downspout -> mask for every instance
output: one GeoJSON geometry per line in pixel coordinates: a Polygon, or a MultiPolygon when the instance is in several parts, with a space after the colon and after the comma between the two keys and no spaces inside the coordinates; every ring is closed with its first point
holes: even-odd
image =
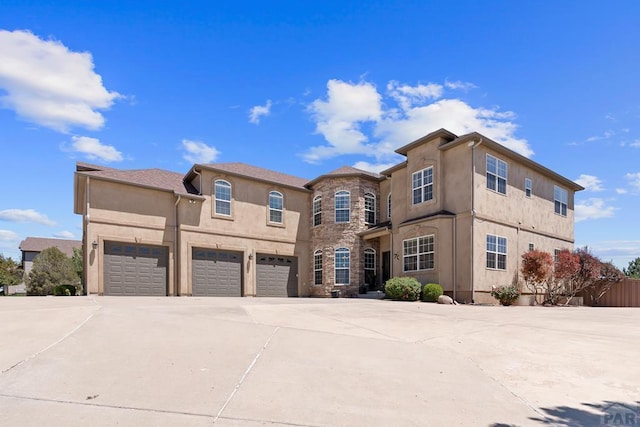
{"type": "Polygon", "coordinates": [[[471,278],[471,303],[475,303],[475,294],[474,271],[474,250],[475,240],[474,229],[476,212],[475,207],[475,178],[476,170],[475,155],[475,151],[476,147],[483,143],[482,137],[478,143],[474,140],[469,144],[472,148],[472,191],[471,214],[471,258],[470,262],[471,268],[470,272],[471,278]]]}
{"type": "Polygon", "coordinates": [[[181,199],[181,195],[177,195],[176,201],[174,205],[175,210],[174,225],[174,295],[179,297],[179,273],[180,261],[179,240],[179,214],[178,205],[181,199]]]}
{"type": "Polygon", "coordinates": [[[454,303],[456,300],[457,278],[457,258],[456,254],[457,254],[456,246],[457,236],[456,229],[457,219],[457,215],[453,217],[452,225],[453,243],[453,254],[452,258],[453,262],[453,297],[454,303]]]}

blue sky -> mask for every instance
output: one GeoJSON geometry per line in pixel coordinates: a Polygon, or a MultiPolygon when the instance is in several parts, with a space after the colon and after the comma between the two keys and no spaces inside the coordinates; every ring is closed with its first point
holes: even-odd
{"type": "Polygon", "coordinates": [[[73,213],[73,174],[77,160],[126,169],[159,168],[185,173],[193,162],[243,162],[311,179],[345,164],[377,171],[400,160],[392,150],[442,126],[458,134],[477,131],[587,187],[576,196],[576,246],[588,245],[596,255],[621,267],[640,255],[640,85],[640,3],[633,1],[604,2],[472,1],[441,2],[411,1],[361,2],[357,1],[189,2],[138,1],[134,2],[12,1],[0,2],[0,146],[1,150],[0,253],[19,259],[18,244],[27,236],[81,238],[81,218],[73,213]]]}

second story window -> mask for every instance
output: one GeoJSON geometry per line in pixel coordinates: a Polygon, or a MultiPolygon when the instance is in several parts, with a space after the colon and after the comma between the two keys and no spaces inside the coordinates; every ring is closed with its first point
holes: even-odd
{"type": "Polygon", "coordinates": [[[365,207],[365,223],[370,224],[375,224],[375,196],[370,193],[366,193],[364,197],[365,207]]]}
{"type": "Polygon", "coordinates": [[[350,222],[350,193],[347,191],[339,191],[335,193],[335,223],[346,223],[350,222]]]}
{"type": "Polygon", "coordinates": [[[413,172],[412,177],[413,204],[419,204],[433,199],[433,167],[430,167],[414,173],[413,172]]]}
{"type": "Polygon", "coordinates": [[[231,216],[231,202],[232,190],[231,185],[229,182],[222,180],[216,180],[214,184],[214,196],[215,200],[214,205],[214,213],[218,215],[231,216]]]}
{"type": "Polygon", "coordinates": [[[486,170],[487,188],[502,194],[506,195],[507,189],[507,175],[508,167],[507,163],[491,155],[487,154],[486,161],[486,170]]]}
{"type": "Polygon", "coordinates": [[[322,197],[320,196],[316,196],[313,200],[313,225],[316,226],[321,225],[322,221],[322,197]]]}
{"type": "Polygon", "coordinates": [[[283,224],[283,197],[282,193],[275,191],[269,192],[269,222],[274,223],[283,224]]]}
{"type": "Polygon", "coordinates": [[[529,178],[525,178],[525,195],[527,198],[531,198],[532,194],[532,180],[529,178]]]}
{"type": "Polygon", "coordinates": [[[567,217],[568,195],[568,191],[564,189],[554,185],[554,209],[555,213],[567,217]]]}

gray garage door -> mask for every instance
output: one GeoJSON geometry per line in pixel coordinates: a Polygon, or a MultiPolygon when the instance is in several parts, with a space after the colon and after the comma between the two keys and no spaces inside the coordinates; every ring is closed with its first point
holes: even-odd
{"type": "Polygon", "coordinates": [[[298,277],[297,258],[276,255],[258,254],[256,275],[257,277],[256,296],[283,297],[287,297],[298,296],[298,277]]]}
{"type": "Polygon", "coordinates": [[[168,251],[166,247],[134,244],[118,242],[105,242],[104,267],[104,295],[167,296],[168,251]]]}
{"type": "Polygon", "coordinates": [[[242,262],[243,256],[242,252],[223,251],[211,249],[193,248],[192,257],[192,276],[193,296],[211,296],[238,297],[242,295],[242,262]]]}

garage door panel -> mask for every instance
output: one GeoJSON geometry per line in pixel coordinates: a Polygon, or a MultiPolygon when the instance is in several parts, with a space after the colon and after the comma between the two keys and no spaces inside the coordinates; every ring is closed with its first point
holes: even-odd
{"type": "Polygon", "coordinates": [[[115,242],[105,242],[105,250],[104,259],[105,267],[104,294],[110,295],[167,296],[168,249],[164,247],[144,245],[126,244],[115,242]]]}
{"type": "Polygon", "coordinates": [[[256,296],[275,297],[290,297],[298,295],[298,279],[297,258],[284,256],[264,254],[258,254],[257,258],[256,275],[257,280],[256,289],[256,296]]]}
{"type": "Polygon", "coordinates": [[[238,297],[242,295],[242,264],[243,254],[239,252],[212,250],[194,248],[192,252],[192,294],[195,296],[213,296],[238,297]]]}

